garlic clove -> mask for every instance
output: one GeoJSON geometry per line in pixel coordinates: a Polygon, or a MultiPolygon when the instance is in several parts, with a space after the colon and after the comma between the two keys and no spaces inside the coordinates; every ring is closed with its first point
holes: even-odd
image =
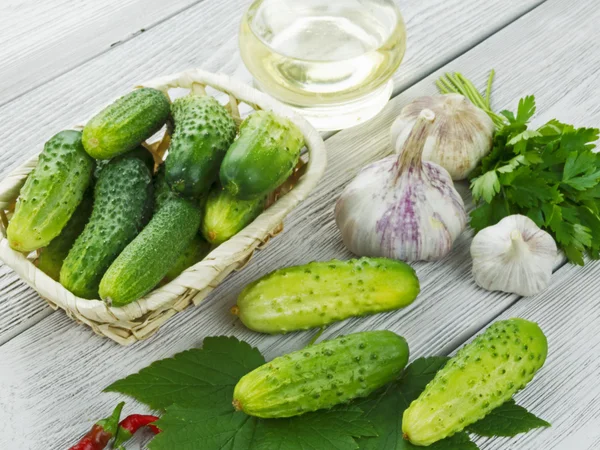
{"type": "Polygon", "coordinates": [[[447,94],[443,95],[419,97],[403,108],[400,114],[392,125],[391,132],[392,145],[398,153],[402,148],[422,110],[427,109],[432,110],[436,117],[435,125],[431,128],[427,142],[423,150],[423,159],[438,164],[446,169],[450,174],[453,180],[461,180],[467,178],[483,157],[491,151],[493,135],[495,131],[495,126],[489,116],[482,110],[473,105],[467,98],[458,94],[447,94]]]}
{"type": "Polygon", "coordinates": [[[492,291],[500,291],[527,296],[535,295],[545,289],[549,284],[557,254],[557,246],[551,235],[541,229],[528,217],[521,215],[513,215],[504,218],[495,225],[483,229],[474,237],[471,247],[471,254],[473,261],[472,272],[476,282],[480,287],[492,291]]]}

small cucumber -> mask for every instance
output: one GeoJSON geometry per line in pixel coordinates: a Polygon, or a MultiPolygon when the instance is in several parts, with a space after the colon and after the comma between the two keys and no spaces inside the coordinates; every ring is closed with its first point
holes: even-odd
{"type": "Polygon", "coordinates": [[[173,106],[174,130],[168,156],[165,163],[166,167],[166,178],[168,183],[174,191],[188,197],[198,198],[207,192],[218,176],[219,167],[228,148],[235,138],[237,128],[234,120],[224,107],[214,97],[191,94],[174,101],[173,106]]]}
{"type": "Polygon", "coordinates": [[[206,257],[210,251],[211,245],[205,240],[198,235],[197,235],[187,247],[183,251],[179,256],[175,264],[164,277],[163,282],[167,283],[178,277],[183,271],[192,266],[206,257]]]}
{"type": "Polygon", "coordinates": [[[88,154],[97,159],[109,159],[132,150],[159,130],[166,122],[170,114],[170,103],[166,95],[161,91],[150,88],[141,88],[133,91],[120,98],[94,116],[85,126],[83,132],[83,145],[88,154]]]}
{"type": "Polygon", "coordinates": [[[64,260],[68,254],[78,236],[81,234],[91,215],[93,202],[93,195],[89,189],[82,201],[77,208],[69,221],[58,236],[50,242],[48,246],[40,250],[40,254],[36,263],[38,268],[55,280],[59,280],[60,271],[64,260]]]}
{"type": "Polygon", "coordinates": [[[420,291],[419,282],[414,270],[408,265],[400,261],[382,258],[365,258],[343,261],[313,262],[305,265],[279,269],[249,284],[240,294],[237,305],[232,310],[250,330],[267,333],[282,333],[322,326],[351,317],[377,313],[404,307],[412,303],[420,291]]]}
{"type": "Polygon", "coordinates": [[[247,414],[263,418],[284,418],[334,406],[359,397],[364,397],[398,377],[408,362],[409,349],[405,339],[390,331],[367,331],[344,336],[317,344],[277,358],[242,377],[235,387],[233,405],[247,414]]]}
{"type": "Polygon", "coordinates": [[[405,438],[415,445],[427,446],[462,430],[469,425],[481,419],[494,409],[512,398],[514,394],[525,387],[544,364],[547,354],[547,339],[537,324],[518,318],[493,323],[486,331],[460,350],[436,375],[421,394],[403,414],[402,428],[405,438]]]}
{"type": "Polygon", "coordinates": [[[250,223],[264,211],[266,202],[266,197],[261,197],[254,200],[241,200],[236,198],[218,186],[216,186],[210,192],[207,199],[204,219],[202,225],[202,233],[206,240],[211,243],[217,245],[229,239],[240,231],[250,223]]]}
{"type": "Polygon", "coordinates": [[[46,246],[61,233],[81,201],[87,188],[91,181],[94,168],[94,161],[83,149],[80,131],[64,130],[52,137],[45,145],[37,165],[28,177],[20,193],[14,214],[8,226],[7,232],[8,242],[13,249],[22,252],[29,252],[46,246]]]}
{"type": "Polygon", "coordinates": [[[202,217],[200,209],[190,201],[180,198],[166,201],[143,230],[123,251],[112,264],[103,277],[100,283],[99,293],[102,299],[112,306],[123,306],[137,300],[155,287],[173,267],[182,253],[190,244],[198,231],[202,217]]]}
{"type": "Polygon", "coordinates": [[[244,120],[240,128],[240,135],[227,152],[220,169],[220,179],[222,186],[234,196],[244,200],[254,199],[267,195],[283,183],[292,173],[298,162],[301,148],[305,145],[302,133],[290,120],[276,116],[273,112],[257,111],[244,120]]]}
{"type": "Polygon", "coordinates": [[[121,252],[135,237],[143,227],[152,203],[152,177],[146,161],[135,151],[130,154],[111,160],[100,173],[94,191],[94,203],[91,216],[82,234],[78,237],[63,264],[60,274],[60,281],[62,285],[76,295],[83,298],[98,298],[98,287],[104,273],[121,252]]]}

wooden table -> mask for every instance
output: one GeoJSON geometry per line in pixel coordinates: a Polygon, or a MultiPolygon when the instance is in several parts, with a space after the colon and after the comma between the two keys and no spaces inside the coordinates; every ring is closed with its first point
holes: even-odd
{"type": "MultiPolygon", "coordinates": [[[[203,304],[179,314],[150,339],[126,348],[99,337],[46,304],[4,265],[0,270],[0,449],[63,449],[122,398],[118,395],[99,392],[108,384],[157,360],[200,344],[205,336],[232,334],[258,347],[269,358],[304,346],[315,332],[296,333],[284,336],[264,336],[247,331],[227,312],[244,284],[278,267],[332,258],[349,259],[333,220],[333,205],[340,192],[362,166],[389,153],[389,126],[402,107],[416,96],[435,93],[434,80],[446,71],[459,70],[482,85],[491,67],[497,70],[494,107],[515,109],[519,97],[533,92],[537,98],[539,123],[554,117],[581,125],[600,125],[600,12],[594,0],[430,0],[425,2],[399,1],[410,33],[406,58],[395,77],[395,97],[377,118],[359,127],[334,134],[326,139],[329,167],[318,189],[285,222],[285,232],[259,253],[244,270],[230,276],[203,304]]],[[[249,0],[79,0],[4,0],[0,5],[0,95],[1,141],[0,178],[38,150],[50,135],[88,116],[112,98],[146,79],[196,66],[249,80],[237,51],[237,27],[249,0]]],[[[480,289],[472,281],[469,249],[472,233],[465,231],[448,257],[436,263],[414,264],[423,286],[418,300],[406,310],[343,322],[326,329],[325,337],[366,329],[391,329],[407,337],[413,358],[433,354],[450,354],[494,320],[517,316],[537,321],[548,335],[550,351],[546,366],[525,391],[517,395],[518,402],[552,423],[553,427],[510,439],[478,439],[481,449],[600,449],[600,294],[600,265],[590,262],[583,268],[558,262],[549,290],[529,299],[480,289]]],[[[149,436],[143,436],[136,441],[140,446],[149,436]]]]}

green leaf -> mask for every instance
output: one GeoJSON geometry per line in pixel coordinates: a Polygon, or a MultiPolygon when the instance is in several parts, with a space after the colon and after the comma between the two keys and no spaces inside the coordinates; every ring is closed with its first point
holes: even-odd
{"type": "Polygon", "coordinates": [[[119,392],[130,396],[154,409],[163,409],[177,402],[178,406],[193,405],[204,405],[208,407],[217,405],[230,404],[235,384],[242,376],[266,362],[259,351],[248,344],[231,337],[209,337],[204,340],[203,349],[193,349],[177,354],[172,358],[160,360],[143,369],[139,373],[131,375],[108,386],[104,391],[119,392]]]}
{"type": "Polygon", "coordinates": [[[535,130],[526,130],[522,132],[511,138],[507,145],[511,146],[515,145],[520,142],[529,140],[537,137],[541,137],[543,135],[542,134],[535,130]]]}
{"type": "Polygon", "coordinates": [[[518,106],[516,121],[519,123],[524,124],[528,123],[535,113],[536,109],[535,96],[531,95],[520,99],[518,106]]]}
{"type": "Polygon", "coordinates": [[[471,218],[470,225],[476,233],[487,227],[496,224],[503,218],[511,214],[511,213],[507,208],[503,198],[499,196],[493,198],[492,203],[483,203],[473,210],[470,214],[471,218]]]}
{"type": "MultiPolygon", "coordinates": [[[[360,450],[416,450],[420,448],[405,440],[402,435],[402,418],[404,410],[417,398],[439,370],[445,365],[449,358],[445,357],[430,357],[417,359],[407,367],[403,375],[399,381],[392,383],[367,398],[355,402],[365,413],[364,417],[374,425],[377,436],[359,439],[360,450]]],[[[458,433],[434,444],[427,448],[438,450],[474,450],[478,448],[465,433],[458,433]]]]}
{"type": "Polygon", "coordinates": [[[598,141],[599,130],[595,128],[583,128],[575,129],[571,126],[570,129],[565,129],[561,137],[561,147],[569,151],[577,151],[590,150],[594,148],[593,142],[598,141]]]}
{"type": "Polygon", "coordinates": [[[469,426],[467,430],[480,436],[491,437],[497,436],[510,437],[541,427],[550,427],[549,423],[537,417],[522,407],[516,404],[514,400],[510,400],[492,411],[481,420],[469,426]]]}
{"type": "Polygon", "coordinates": [[[471,187],[473,198],[477,201],[483,198],[487,203],[491,202],[493,197],[500,191],[500,183],[496,171],[492,170],[472,180],[471,187]]]}
{"type": "Polygon", "coordinates": [[[175,405],[170,407],[156,424],[162,431],[149,444],[150,450],[195,450],[199,448],[203,450],[271,450],[275,449],[298,450],[342,450],[359,449],[354,438],[377,435],[372,426],[364,419],[362,410],[354,406],[345,406],[307,414],[289,419],[259,419],[234,410],[231,406],[218,409],[202,407],[188,408],[175,405]]]}

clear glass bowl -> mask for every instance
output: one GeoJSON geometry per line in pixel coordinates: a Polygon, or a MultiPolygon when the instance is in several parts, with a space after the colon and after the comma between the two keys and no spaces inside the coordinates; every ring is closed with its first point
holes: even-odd
{"type": "Polygon", "coordinates": [[[250,6],[242,21],[239,41],[241,55],[258,88],[296,109],[321,130],[336,130],[356,125],[370,119],[382,109],[389,99],[393,88],[391,78],[403,59],[406,46],[406,32],[402,17],[393,0],[257,0],[250,6]]]}

